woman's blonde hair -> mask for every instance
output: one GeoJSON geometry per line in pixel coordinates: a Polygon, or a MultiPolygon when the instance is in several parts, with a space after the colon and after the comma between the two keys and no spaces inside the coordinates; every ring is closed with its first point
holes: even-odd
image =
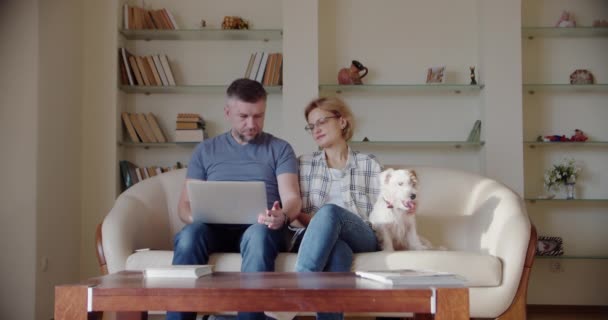
{"type": "Polygon", "coordinates": [[[339,117],[343,118],[346,122],[346,126],[342,130],[342,137],[347,141],[351,139],[353,135],[354,127],[354,122],[353,115],[350,109],[342,99],[334,97],[321,97],[323,98],[318,98],[310,102],[305,109],[304,113],[306,122],[308,120],[308,116],[311,111],[317,108],[326,111],[330,112],[339,117]]]}

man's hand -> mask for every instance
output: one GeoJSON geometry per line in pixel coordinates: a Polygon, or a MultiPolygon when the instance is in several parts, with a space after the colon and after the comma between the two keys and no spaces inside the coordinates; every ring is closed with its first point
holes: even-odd
{"type": "Polygon", "coordinates": [[[285,223],[285,215],[279,205],[279,201],[275,201],[271,209],[266,211],[266,213],[261,213],[258,217],[258,223],[267,225],[269,229],[277,230],[283,227],[285,223]]]}

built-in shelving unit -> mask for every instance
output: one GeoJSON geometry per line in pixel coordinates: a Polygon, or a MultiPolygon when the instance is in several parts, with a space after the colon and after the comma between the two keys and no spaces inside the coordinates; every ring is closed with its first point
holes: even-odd
{"type": "Polygon", "coordinates": [[[486,143],[483,141],[476,142],[460,141],[351,141],[348,143],[352,146],[361,147],[430,147],[442,147],[465,148],[478,148],[482,147],[486,143]]]}
{"type": "Polygon", "coordinates": [[[350,92],[424,92],[430,93],[449,92],[457,93],[468,92],[477,92],[483,89],[485,85],[451,84],[374,84],[352,85],[323,84],[318,87],[321,92],[333,92],[337,93],[350,92]]]}
{"type": "Polygon", "coordinates": [[[282,40],[283,33],[280,29],[264,30],[228,30],[216,29],[166,30],[160,30],[156,29],[148,30],[129,30],[121,29],[120,32],[127,40],[226,40],[230,41],[239,40],[260,40],[265,41],[278,40],[282,40]]]}
{"type": "Polygon", "coordinates": [[[604,37],[608,37],[608,28],[604,27],[577,27],[571,28],[549,27],[522,27],[522,37],[524,37],[531,40],[537,37],[604,37]]]}
{"type": "MultiPolygon", "coordinates": [[[[196,94],[211,94],[216,93],[225,94],[228,85],[179,85],[177,86],[120,86],[120,88],[123,92],[131,94],[187,94],[191,93],[196,94]]],[[[270,94],[274,94],[281,93],[282,89],[282,86],[266,86],[265,89],[270,94]]]]}

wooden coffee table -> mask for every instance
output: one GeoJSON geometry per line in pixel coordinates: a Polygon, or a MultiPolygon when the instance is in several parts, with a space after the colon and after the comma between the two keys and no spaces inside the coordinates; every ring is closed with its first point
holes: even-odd
{"type": "Polygon", "coordinates": [[[434,314],[436,319],[446,320],[469,319],[469,297],[467,288],[413,288],[393,287],[370,280],[359,278],[353,273],[254,273],[220,272],[194,280],[190,279],[146,279],[141,272],[127,271],[91,279],[80,284],[56,286],[55,291],[55,320],[101,319],[102,311],[129,312],[136,312],[141,319],[145,319],[149,310],[194,311],[205,313],[232,311],[262,311],[341,312],[410,312],[418,314],[434,314]]]}

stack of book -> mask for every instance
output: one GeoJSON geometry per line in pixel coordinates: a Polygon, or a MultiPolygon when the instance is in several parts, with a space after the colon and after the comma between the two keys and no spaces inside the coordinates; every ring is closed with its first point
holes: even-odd
{"type": "Polygon", "coordinates": [[[205,132],[205,123],[203,119],[199,114],[191,113],[178,113],[176,121],[175,142],[198,142],[203,141],[206,135],[205,132]]]}
{"type": "Polygon", "coordinates": [[[123,191],[127,189],[133,185],[141,181],[172,170],[180,169],[186,167],[179,162],[172,166],[157,166],[139,167],[131,162],[126,160],[121,160],[123,161],[119,161],[119,165],[121,176],[121,186],[123,191]]]}
{"type": "Polygon", "coordinates": [[[176,84],[169,62],[167,55],[136,56],[132,54],[124,48],[119,48],[119,65],[122,85],[141,86],[175,86],[176,84]]]}
{"type": "Polygon", "coordinates": [[[253,53],[251,55],[244,74],[244,77],[250,79],[255,80],[266,86],[276,86],[282,84],[282,62],[283,60],[282,53],[276,53],[259,52],[253,53]]]}
{"type": "Polygon", "coordinates": [[[125,5],[123,7],[123,25],[124,29],[164,29],[175,30],[179,29],[177,25],[176,21],[171,12],[164,8],[156,10],[148,10],[141,7],[125,5]]]}
{"type": "Polygon", "coordinates": [[[146,114],[140,113],[134,113],[122,112],[121,116],[130,140],[135,143],[161,143],[168,142],[157,121],[155,116],[151,113],[146,114]]]}
{"type": "Polygon", "coordinates": [[[356,271],[356,275],[360,277],[376,281],[394,286],[412,286],[416,287],[421,286],[452,287],[460,287],[466,285],[466,279],[461,276],[452,273],[427,270],[399,269],[401,270],[364,271],[356,271]]]}
{"type": "Polygon", "coordinates": [[[171,265],[173,266],[159,267],[149,267],[144,270],[145,277],[150,278],[187,278],[194,279],[198,278],[202,276],[208,275],[213,273],[213,265],[171,265]]]}

